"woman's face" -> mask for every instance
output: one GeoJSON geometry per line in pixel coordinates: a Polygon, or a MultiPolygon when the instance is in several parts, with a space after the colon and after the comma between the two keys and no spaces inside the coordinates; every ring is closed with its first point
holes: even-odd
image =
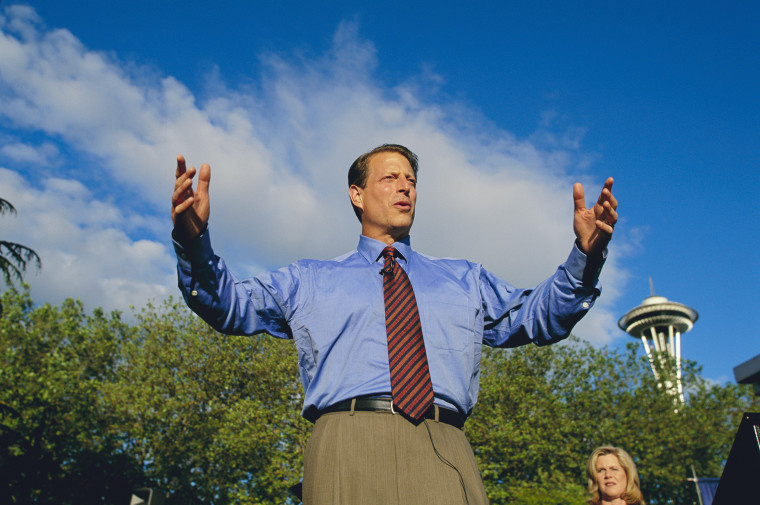
{"type": "Polygon", "coordinates": [[[627,476],[617,457],[613,454],[606,454],[598,457],[595,465],[596,479],[602,499],[609,501],[619,498],[625,492],[627,485],[627,476]]]}

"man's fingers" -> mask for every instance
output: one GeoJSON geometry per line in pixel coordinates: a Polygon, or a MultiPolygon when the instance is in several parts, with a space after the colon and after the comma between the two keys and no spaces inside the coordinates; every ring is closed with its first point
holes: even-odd
{"type": "Polygon", "coordinates": [[[573,192],[574,206],[576,211],[580,210],[584,210],[586,207],[585,199],[585,195],[583,187],[581,183],[575,183],[573,187],[573,192]]]}
{"type": "Polygon", "coordinates": [[[618,218],[618,214],[614,208],[611,205],[609,201],[605,201],[603,205],[603,211],[597,219],[597,227],[606,232],[611,234],[617,222],[618,218]]]}
{"type": "Polygon", "coordinates": [[[184,180],[179,179],[186,175],[186,163],[184,158],[181,154],[177,156],[177,164],[175,174],[175,191],[172,197],[172,201],[175,207],[176,212],[176,206],[184,202],[187,196],[184,192],[178,194],[177,192],[178,186],[183,184],[184,180]]]}
{"type": "Polygon", "coordinates": [[[186,172],[186,163],[184,158],[181,154],[177,156],[177,166],[175,174],[175,177],[178,178],[186,172]]]}
{"type": "Polygon", "coordinates": [[[193,197],[189,197],[182,202],[174,206],[174,214],[177,215],[181,214],[191,207],[194,201],[193,197]]]}
{"type": "Polygon", "coordinates": [[[608,198],[608,196],[612,196],[612,188],[614,181],[613,177],[608,177],[604,184],[597,203],[602,204],[604,200],[608,198]]]}
{"type": "Polygon", "coordinates": [[[197,192],[207,195],[210,181],[210,166],[207,164],[203,164],[200,168],[198,179],[198,183],[197,192]]]}
{"type": "Polygon", "coordinates": [[[607,214],[611,220],[613,225],[617,222],[618,218],[618,214],[616,211],[616,203],[614,206],[611,202],[607,202],[606,201],[604,207],[607,214]]]}
{"type": "Polygon", "coordinates": [[[609,236],[613,235],[614,230],[614,226],[610,225],[605,221],[596,220],[596,226],[598,230],[604,233],[609,236]]]}
{"type": "Polygon", "coordinates": [[[193,195],[192,188],[192,180],[196,172],[194,167],[186,167],[183,159],[181,164],[178,156],[177,174],[177,178],[175,181],[175,193],[181,186],[182,192],[178,195],[174,196],[172,201],[178,204],[182,202],[193,195]]]}
{"type": "Polygon", "coordinates": [[[192,197],[192,179],[188,177],[183,177],[185,178],[178,179],[175,184],[175,189],[172,196],[172,201],[175,205],[175,206],[180,204],[192,197]]]}
{"type": "Polygon", "coordinates": [[[172,204],[171,211],[172,220],[175,224],[178,216],[184,213],[192,206],[195,200],[191,192],[192,179],[184,179],[182,182],[177,181],[171,200],[172,204]]]}
{"type": "Polygon", "coordinates": [[[614,196],[610,191],[608,202],[609,202],[611,207],[613,210],[617,209],[618,203],[617,199],[614,196]]]}

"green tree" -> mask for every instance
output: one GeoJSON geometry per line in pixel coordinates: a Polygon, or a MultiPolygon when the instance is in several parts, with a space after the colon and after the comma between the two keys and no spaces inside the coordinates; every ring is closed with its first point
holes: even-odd
{"type": "Polygon", "coordinates": [[[114,364],[129,330],[116,313],[107,316],[99,309],[87,317],[80,302],[67,300],[58,308],[46,304],[34,309],[28,291],[19,292],[11,288],[1,296],[7,312],[0,322],[0,469],[0,503],[17,504],[117,503],[119,498],[127,496],[139,470],[122,450],[122,440],[111,413],[103,407],[99,390],[103,384],[114,380],[114,364]]]}
{"type": "MultiPolygon", "coordinates": [[[[35,266],[41,269],[41,259],[35,251],[23,245],[11,241],[0,240],[0,269],[7,285],[11,285],[15,281],[22,281],[24,272],[30,264],[35,266]]],[[[16,209],[11,203],[4,199],[0,198],[0,215],[7,213],[16,214],[16,209]]]]}
{"type": "Polygon", "coordinates": [[[140,313],[133,339],[124,347],[118,370],[119,381],[109,386],[105,394],[129,442],[128,451],[135,456],[145,472],[147,484],[166,493],[167,504],[203,503],[224,504],[284,503],[288,498],[288,487],[300,481],[303,449],[311,427],[300,415],[302,391],[297,371],[297,358],[292,342],[278,340],[265,335],[250,337],[220,335],[191,313],[184,304],[170,300],[158,307],[150,305],[140,313]]]}
{"type": "Polygon", "coordinates": [[[676,411],[673,398],[658,386],[645,359],[637,355],[636,346],[631,345],[624,351],[593,347],[572,337],[568,342],[541,348],[529,346],[513,350],[485,350],[479,402],[466,428],[475,450],[492,504],[583,504],[585,496],[585,461],[594,448],[604,444],[618,445],[631,453],[638,465],[646,500],[653,505],[668,503],[691,504],[697,500],[693,485],[687,481],[693,464],[701,476],[717,476],[728,453],[742,412],[758,408],[758,402],[742,387],[711,384],[701,378],[699,368],[688,362],[684,369],[684,383],[687,389],[686,403],[676,411]]]}
{"type": "MultiPolygon", "coordinates": [[[[87,316],[80,302],[67,300],[59,307],[44,305],[34,309],[29,293],[10,290],[1,296],[8,309],[0,324],[0,503],[125,503],[133,487],[149,486],[165,494],[167,505],[184,503],[229,504],[292,504],[287,488],[300,480],[303,451],[311,426],[300,417],[302,395],[294,345],[265,335],[248,337],[218,335],[180,303],[170,300],[142,309],[128,325],[117,313],[107,315],[98,310],[87,316]]],[[[581,505],[585,498],[585,461],[593,448],[607,443],[628,449],[638,464],[646,500],[652,505],[668,503],[690,505],[696,501],[693,484],[687,482],[692,464],[700,476],[719,476],[743,411],[758,411],[758,401],[747,388],[706,382],[693,362],[684,366],[685,403],[676,410],[673,398],[658,386],[645,359],[637,354],[635,345],[625,350],[595,348],[572,337],[568,342],[543,348],[529,346],[513,350],[483,350],[480,402],[466,425],[492,504],[581,505]]]]}

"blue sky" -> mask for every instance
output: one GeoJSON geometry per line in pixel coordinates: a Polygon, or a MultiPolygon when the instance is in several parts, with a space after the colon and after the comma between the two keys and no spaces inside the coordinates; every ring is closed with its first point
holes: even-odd
{"type": "Polygon", "coordinates": [[[242,277],[304,257],[330,258],[353,248],[360,232],[347,200],[344,175],[355,156],[383,142],[405,143],[421,156],[420,197],[412,244],[427,254],[471,258],[518,286],[531,286],[549,275],[568,254],[571,243],[572,182],[583,181],[590,201],[608,175],[614,176],[621,217],[603,275],[604,295],[576,333],[597,344],[623,345],[631,339],[616,327],[617,319],[648,296],[651,275],[656,293],[695,308],[701,316],[683,342],[683,355],[703,365],[706,378],[732,382],[734,367],[760,353],[760,335],[754,323],[755,289],[759,284],[760,108],[757,85],[760,80],[760,6],[755,2],[494,2],[471,5],[453,2],[384,2],[381,7],[355,2],[92,2],[0,2],[0,195],[18,207],[18,216],[1,218],[3,238],[32,246],[43,256],[43,271],[29,276],[35,301],[57,303],[66,297],[82,298],[88,308],[124,309],[177,293],[169,235],[168,205],[175,154],[183,152],[191,164],[212,164],[212,237],[216,249],[242,277]]]}

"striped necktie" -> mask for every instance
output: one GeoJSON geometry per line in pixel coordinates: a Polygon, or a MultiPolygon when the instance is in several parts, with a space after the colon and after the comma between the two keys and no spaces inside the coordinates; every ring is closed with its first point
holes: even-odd
{"type": "Polygon", "coordinates": [[[414,421],[419,421],[433,403],[433,392],[417,305],[413,290],[407,274],[396,262],[395,257],[400,255],[395,248],[388,246],[383,250],[384,266],[380,273],[384,276],[383,283],[387,337],[393,404],[401,412],[414,421]]]}

